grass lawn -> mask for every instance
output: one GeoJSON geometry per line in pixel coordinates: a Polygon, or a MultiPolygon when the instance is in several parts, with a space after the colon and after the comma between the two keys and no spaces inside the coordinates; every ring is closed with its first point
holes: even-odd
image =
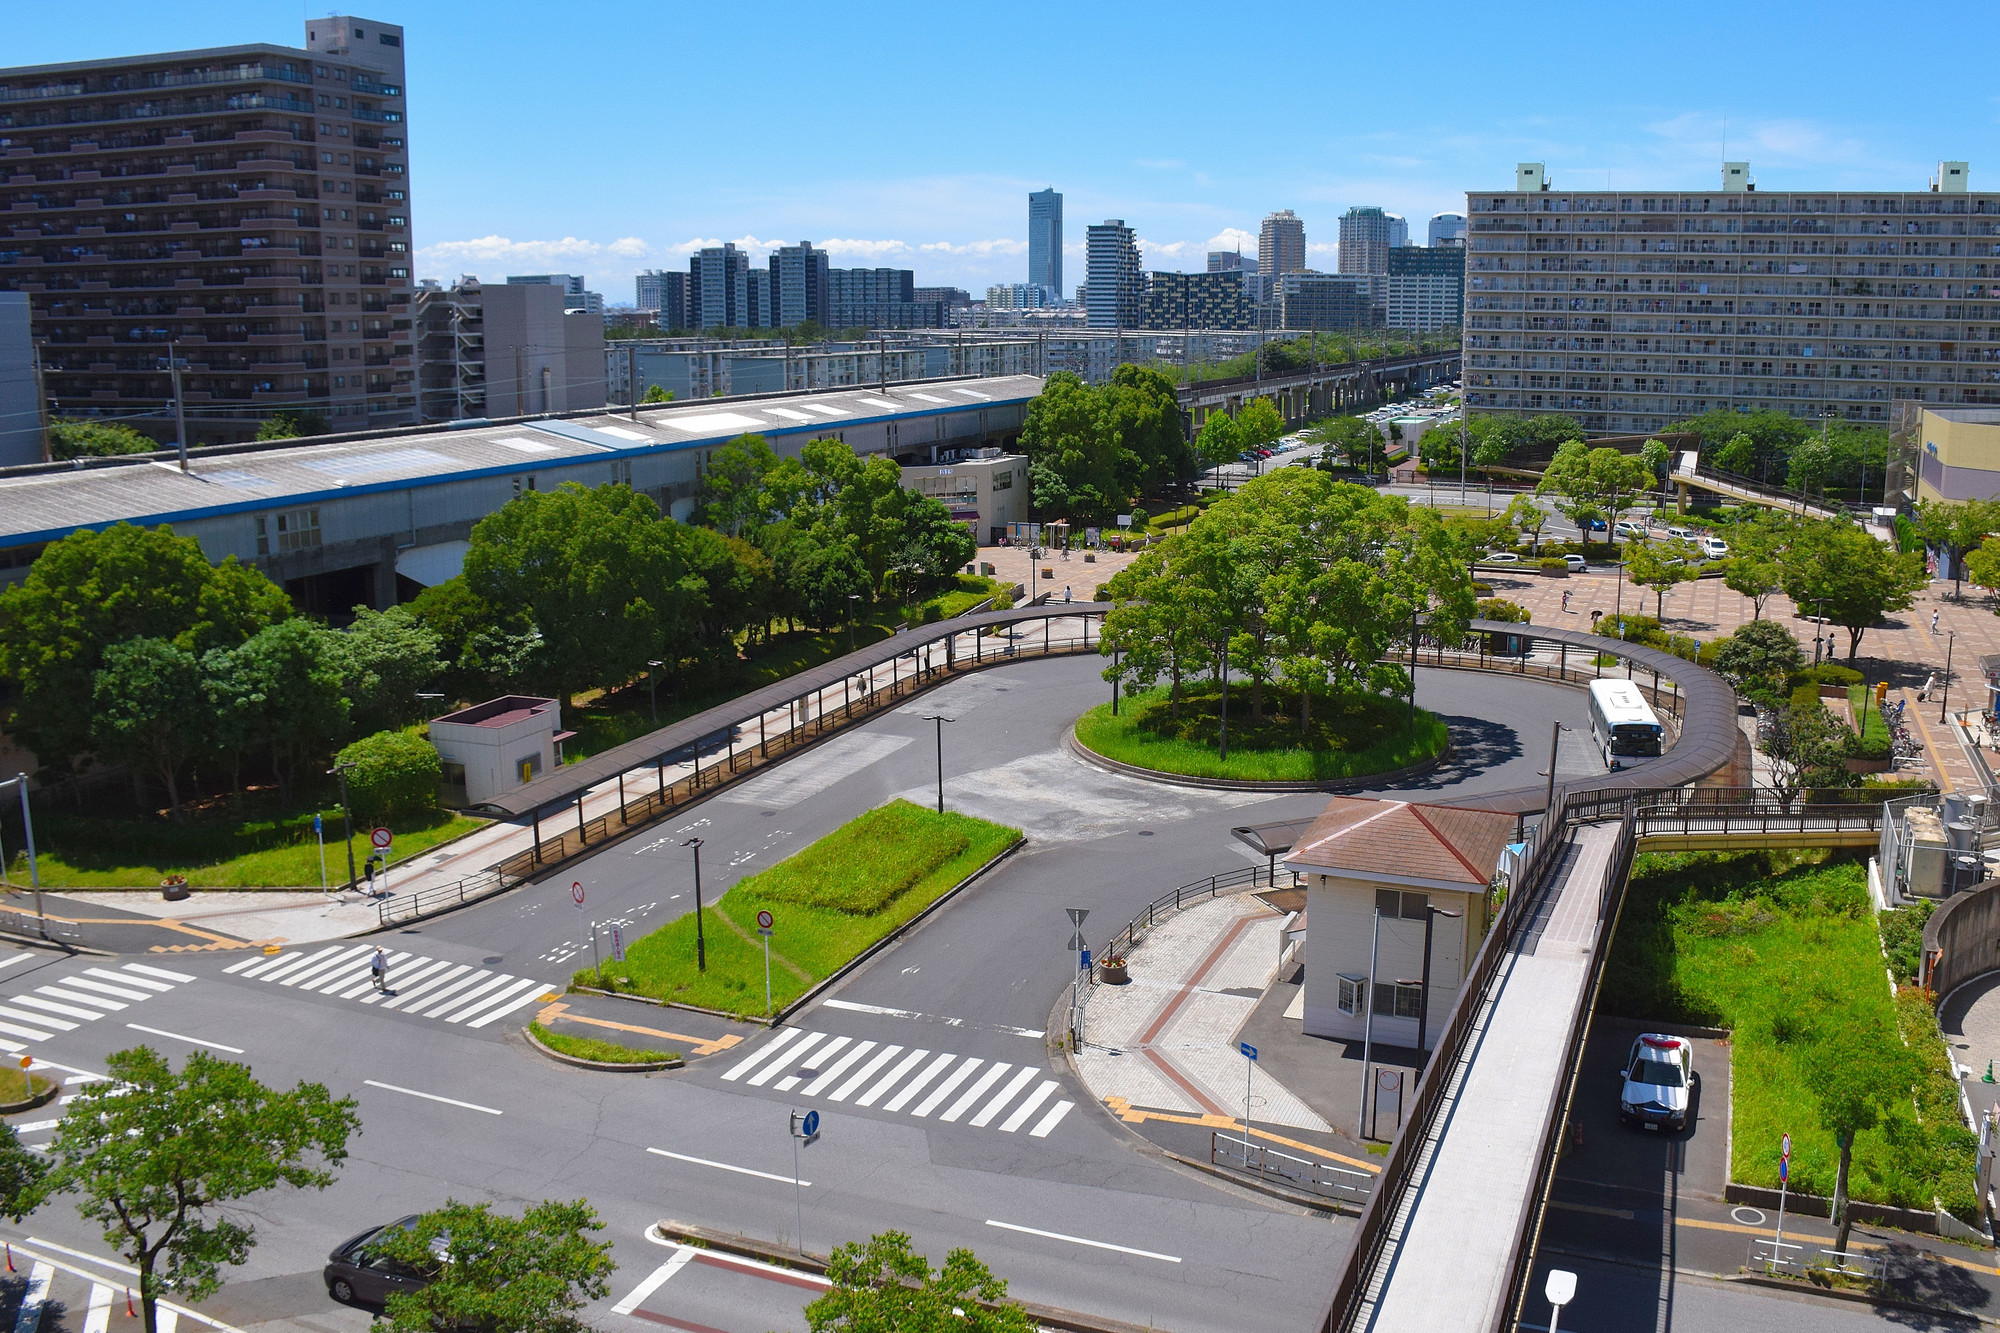
{"type": "Polygon", "coordinates": [[[1874,706],[1873,689],[1866,685],[1856,685],[1849,688],[1848,699],[1852,716],[1861,729],[1860,734],[1863,740],[1878,739],[1883,746],[1893,745],[1893,736],[1882,717],[1879,709],[1874,706]]]}
{"type": "Polygon", "coordinates": [[[528,1028],[538,1040],[551,1049],[574,1058],[605,1063],[645,1064],[679,1057],[679,1052],[661,1049],[639,1049],[595,1038],[581,1037],[554,1032],[538,1023],[531,1023],[528,1028]]]}
{"type": "MultiPolygon", "coordinates": [[[[775,919],[770,972],[773,1007],[780,1009],[924,909],[942,894],[1011,847],[1022,836],[1018,830],[949,812],[941,815],[900,799],[871,811],[757,875],[738,883],[706,910],[706,973],[696,968],[696,921],[691,914],[660,927],[629,946],[617,989],[747,1016],[764,1014],[764,945],[755,932],[758,910],[771,910],[775,919]]],[[[594,969],[576,973],[578,985],[603,986],[594,969]]]]}
{"type": "Polygon", "coordinates": [[[1850,1186],[1854,1198],[1928,1210],[1936,1197],[1961,1218],[1975,1217],[1975,1139],[1960,1120],[1957,1087],[1931,1011],[1921,992],[1905,989],[1892,998],[1862,862],[1803,851],[1639,857],[1604,980],[1603,1011],[1637,1018],[1727,1027],[1733,1030],[1732,1165],[1736,1180],[1776,1189],[1780,1135],[1793,1135],[1792,1188],[1817,1195],[1832,1194],[1839,1153],[1803,1074],[1822,1041],[1850,1021],[1892,1027],[1920,1057],[1924,1072],[1912,1096],[1894,1098],[1884,1125],[1857,1136],[1850,1186]]]}
{"type": "MultiPolygon", "coordinates": [[[[38,873],[45,889],[153,888],[169,874],[185,874],[191,887],[213,889],[318,888],[321,881],[320,856],[312,828],[312,811],[279,818],[230,820],[197,818],[182,826],[158,819],[115,819],[37,812],[38,873]]],[[[390,824],[395,836],[391,874],[392,886],[398,862],[483,826],[488,822],[440,810],[390,824]]],[[[321,812],[326,833],[325,866],[330,885],[346,881],[346,857],[340,841],[342,818],[338,806],[321,812]]],[[[17,883],[27,883],[26,853],[10,845],[11,875],[17,883]]],[[[357,821],[354,842],[357,869],[370,851],[366,825],[357,821]]]]}
{"type": "Polygon", "coordinates": [[[1338,700],[1314,699],[1307,731],[1299,732],[1297,695],[1268,688],[1263,719],[1252,721],[1248,687],[1232,687],[1230,703],[1230,751],[1226,762],[1219,759],[1220,695],[1207,687],[1184,692],[1178,720],[1173,714],[1166,686],[1126,694],[1115,717],[1108,702],[1086,712],[1076,723],[1076,736],[1085,747],[1119,762],[1181,775],[1257,781],[1307,781],[1341,779],[1397,769],[1437,756],[1450,741],[1445,724],[1420,708],[1410,729],[1406,702],[1375,695],[1353,694],[1338,700]]]}
{"type": "Polygon", "coordinates": [[[46,1091],[50,1086],[50,1080],[39,1074],[32,1075],[19,1067],[9,1064],[0,1067],[0,1103],[13,1104],[25,1101],[46,1091]]]}

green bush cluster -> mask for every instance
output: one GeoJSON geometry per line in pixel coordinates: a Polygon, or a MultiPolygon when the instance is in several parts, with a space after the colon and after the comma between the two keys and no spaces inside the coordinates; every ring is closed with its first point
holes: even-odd
{"type": "Polygon", "coordinates": [[[928,872],[964,851],[971,841],[966,831],[900,799],[878,808],[744,882],[742,891],[782,901],[861,915],[876,913],[928,872]]]}
{"type": "Polygon", "coordinates": [[[442,773],[440,756],[429,740],[413,729],[378,732],[355,741],[338,751],[337,764],[354,766],[347,773],[347,787],[350,805],[357,819],[375,824],[400,815],[422,814],[435,808],[442,773]]]}

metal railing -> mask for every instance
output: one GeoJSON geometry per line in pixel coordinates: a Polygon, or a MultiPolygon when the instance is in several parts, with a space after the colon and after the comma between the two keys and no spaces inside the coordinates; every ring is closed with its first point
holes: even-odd
{"type": "Polygon", "coordinates": [[[434,886],[409,894],[385,898],[378,903],[378,924],[385,926],[416,920],[489,897],[519,883],[520,876],[510,876],[500,869],[492,869],[459,879],[454,884],[434,886]]]}
{"type": "Polygon", "coordinates": [[[1371,1192],[1374,1179],[1369,1173],[1295,1156],[1266,1145],[1246,1142],[1243,1137],[1232,1137],[1220,1131],[1211,1131],[1211,1164],[1228,1165],[1267,1180],[1281,1180],[1288,1184],[1334,1200],[1358,1204],[1364,1202],[1371,1192]]]}
{"type": "Polygon", "coordinates": [[[31,938],[71,944],[80,943],[81,935],[79,927],[69,922],[37,915],[29,911],[0,906],[0,932],[31,938]]]}
{"type": "Polygon", "coordinates": [[[1749,1242],[1746,1269],[1772,1275],[1787,1274],[1800,1277],[1810,1277],[1816,1274],[1836,1275],[1860,1279],[1875,1287],[1884,1284],[1887,1264],[1882,1256],[1853,1251],[1838,1251],[1779,1241],[1774,1238],[1756,1238],[1749,1242]]]}

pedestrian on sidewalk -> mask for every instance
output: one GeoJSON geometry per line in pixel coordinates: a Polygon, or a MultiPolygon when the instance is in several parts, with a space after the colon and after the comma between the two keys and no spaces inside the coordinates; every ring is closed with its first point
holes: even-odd
{"type": "Polygon", "coordinates": [[[380,993],[387,993],[388,962],[384,949],[378,946],[371,960],[370,971],[376,990],[380,993]]]}
{"type": "Polygon", "coordinates": [[[1570,603],[1571,593],[1567,589],[1563,591],[1561,599],[1561,611],[1567,614],[1570,610],[1570,603]]]}
{"type": "Polygon", "coordinates": [[[1064,590],[1065,598],[1065,604],[1072,603],[1071,585],[1066,585],[1064,590]]]}
{"type": "Polygon", "coordinates": [[[1934,608],[1932,619],[1930,625],[1930,633],[1934,635],[1939,634],[1939,611],[1934,608]]]}

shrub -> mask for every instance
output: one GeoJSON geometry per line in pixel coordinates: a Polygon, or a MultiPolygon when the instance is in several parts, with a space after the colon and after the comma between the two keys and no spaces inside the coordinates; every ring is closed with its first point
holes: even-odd
{"type": "Polygon", "coordinates": [[[67,460],[80,457],[125,455],[152,451],[162,448],[159,444],[129,427],[120,424],[82,420],[55,420],[50,425],[52,455],[55,460],[67,460]]]}
{"type": "Polygon", "coordinates": [[[747,881],[741,888],[783,901],[859,915],[875,914],[926,874],[955,857],[970,845],[970,837],[954,820],[937,816],[899,799],[866,814],[747,881]]]}
{"type": "Polygon", "coordinates": [[[1819,666],[1807,669],[1803,674],[1806,679],[1816,683],[1829,686],[1848,687],[1861,684],[1863,680],[1862,673],[1854,669],[1832,663],[1824,663],[1819,666]]]}
{"type": "Polygon", "coordinates": [[[435,807],[442,771],[440,757],[430,742],[414,730],[378,732],[347,745],[337,756],[338,763],[355,765],[346,776],[349,800],[356,817],[363,822],[380,821],[395,815],[421,813],[435,807]]]}
{"type": "Polygon", "coordinates": [[[1477,596],[1484,597],[1490,597],[1493,593],[1493,589],[1491,585],[1482,581],[1474,581],[1473,586],[1473,590],[1477,596]]]}
{"type": "Polygon", "coordinates": [[[1893,751],[1892,743],[1888,737],[1878,732],[1862,736],[1856,736],[1847,749],[1849,756],[1856,759],[1874,761],[1890,758],[1893,751]]]}
{"type": "Polygon", "coordinates": [[[1488,597],[1477,602],[1477,616],[1482,619],[1513,623],[1524,623],[1530,620],[1530,614],[1526,608],[1510,600],[1497,597],[1488,597]]]}
{"type": "Polygon", "coordinates": [[[1566,562],[1559,558],[1545,558],[1539,561],[1539,568],[1543,573],[1554,574],[1564,573],[1567,569],[1566,562]]]}
{"type": "Polygon", "coordinates": [[[1808,681],[1798,685],[1790,691],[1789,706],[1794,709],[1813,709],[1821,706],[1818,685],[1808,681]]]}
{"type": "Polygon", "coordinates": [[[1668,639],[1658,620],[1652,617],[1630,613],[1621,615],[1607,616],[1600,621],[1597,631],[1600,635],[1663,649],[1668,646],[1668,639]]]}

